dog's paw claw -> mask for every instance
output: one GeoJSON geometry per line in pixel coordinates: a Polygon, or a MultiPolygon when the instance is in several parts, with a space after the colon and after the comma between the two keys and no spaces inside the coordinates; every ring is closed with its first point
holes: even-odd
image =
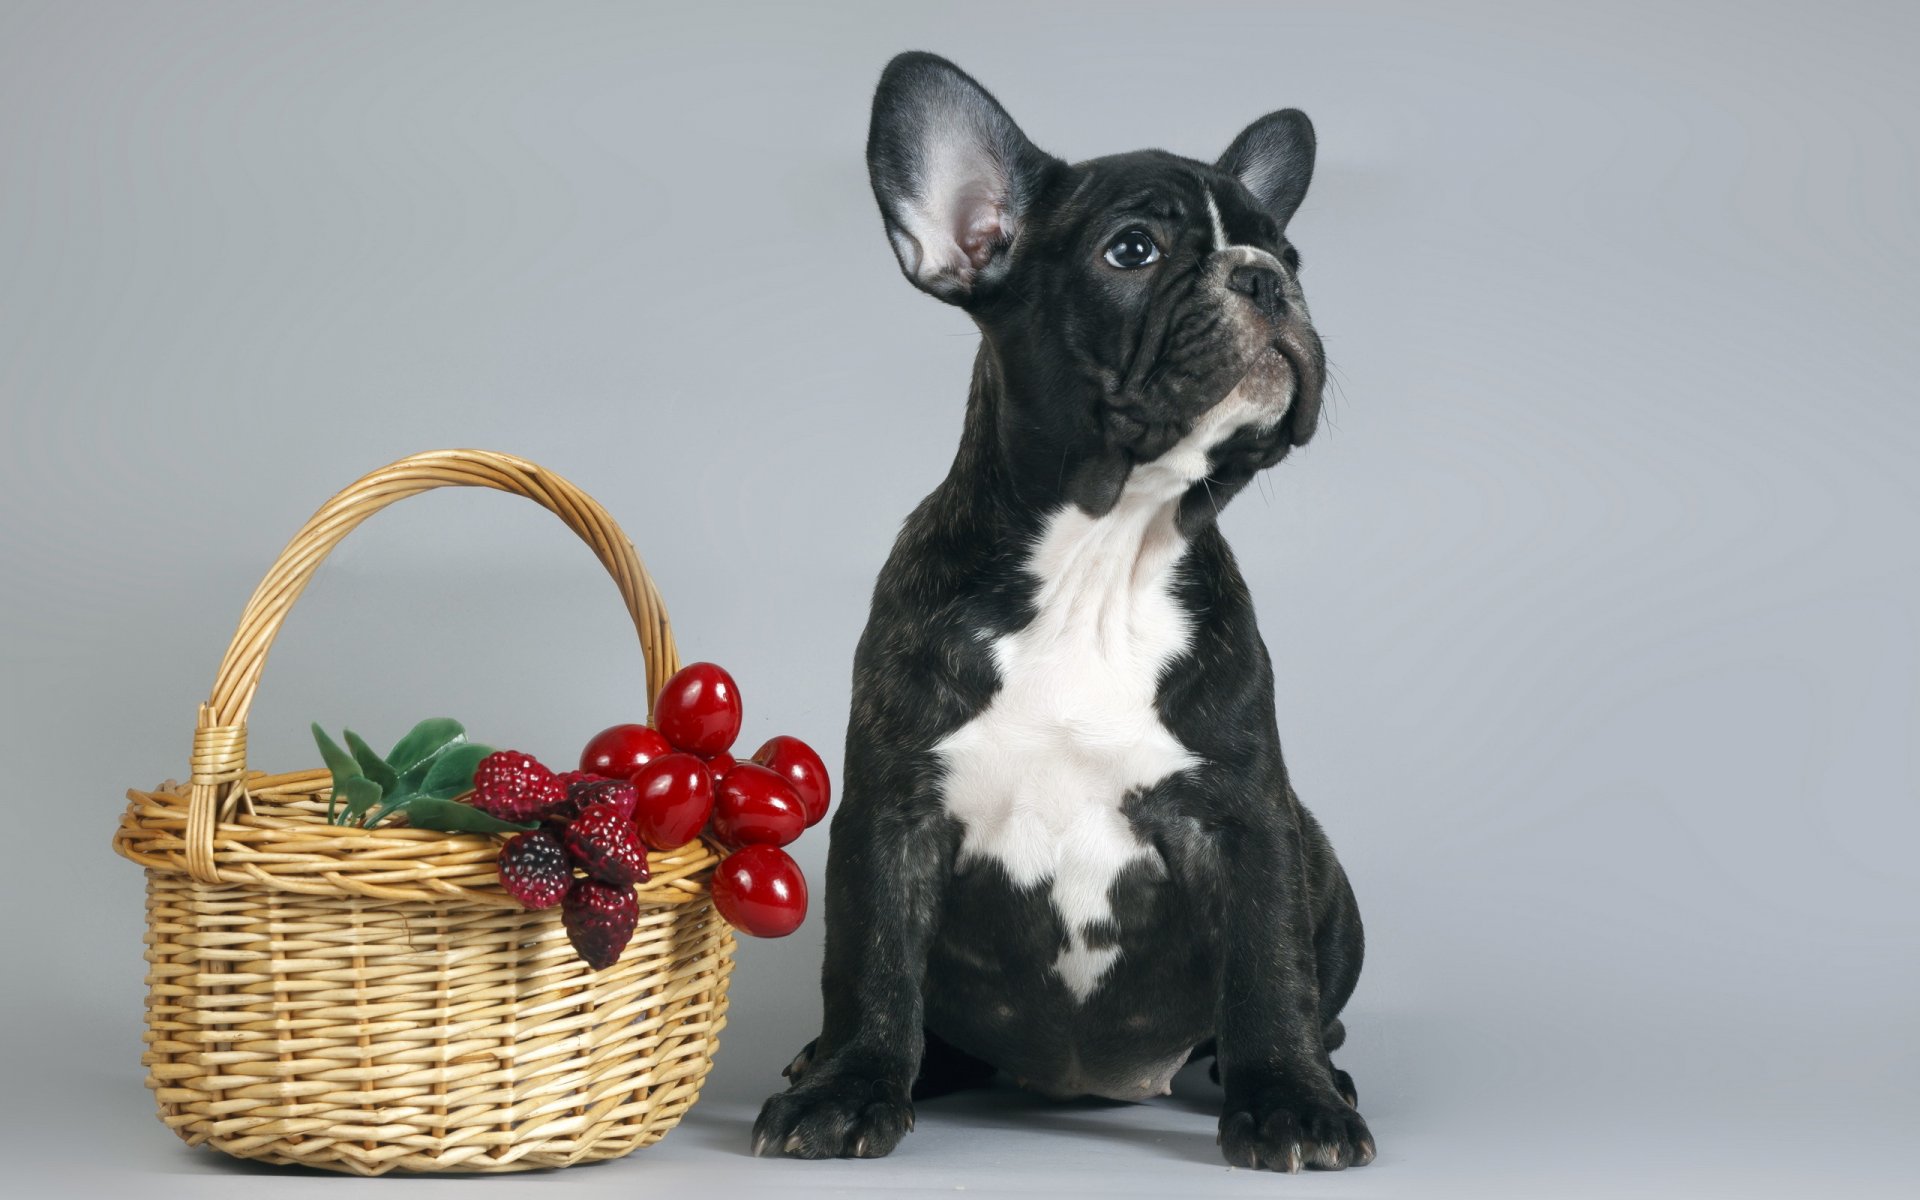
{"type": "Polygon", "coordinates": [[[1225,1160],[1236,1166],[1298,1173],[1303,1168],[1337,1170],[1366,1164],[1376,1156],[1371,1135],[1359,1113],[1335,1095],[1296,1097],[1281,1093],[1257,1096],[1251,1103],[1223,1114],[1218,1138],[1225,1160]]]}
{"type": "Polygon", "coordinates": [[[755,1124],[752,1143],[757,1156],[777,1144],[782,1155],[806,1158],[853,1157],[882,1157],[890,1152],[913,1124],[913,1111],[904,1085],[855,1073],[823,1069],[766,1102],[755,1124]]]}
{"type": "Polygon", "coordinates": [[[1357,1090],[1350,1074],[1346,1071],[1335,1068],[1333,1074],[1336,1089],[1348,1106],[1357,1109],[1357,1090]]]}
{"type": "Polygon", "coordinates": [[[805,1074],[811,1065],[817,1043],[817,1039],[808,1043],[780,1073],[792,1083],[797,1083],[805,1074]]]}

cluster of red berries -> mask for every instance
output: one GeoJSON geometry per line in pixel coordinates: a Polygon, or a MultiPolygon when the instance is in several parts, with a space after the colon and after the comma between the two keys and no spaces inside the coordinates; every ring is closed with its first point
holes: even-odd
{"type": "Polygon", "coordinates": [[[586,744],[578,770],[556,774],[525,753],[501,750],[482,760],[475,773],[473,804],[503,821],[541,821],[541,828],[513,836],[499,854],[499,877],[504,888],[530,910],[562,905],[564,923],[577,953],[596,970],[616,962],[632,937],[639,913],[633,886],[649,879],[647,850],[672,851],[708,832],[731,849],[715,871],[712,888],[717,909],[736,929],[757,936],[784,936],[801,925],[807,905],[806,883],[796,863],[781,849],[826,815],[830,801],[829,777],[820,756],[797,737],[774,736],[744,763],[728,753],[740,730],[743,710],[735,682],[723,668],[698,662],[674,674],[655,701],[655,727],[625,723],[603,731],[586,744]]]}

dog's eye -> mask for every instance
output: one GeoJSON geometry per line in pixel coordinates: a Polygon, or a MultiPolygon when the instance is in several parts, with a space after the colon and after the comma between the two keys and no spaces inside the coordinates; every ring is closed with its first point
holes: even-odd
{"type": "Polygon", "coordinates": [[[1114,239],[1105,250],[1104,259],[1108,264],[1120,269],[1134,269],[1148,265],[1158,260],[1160,256],[1159,248],[1145,231],[1138,229],[1129,229],[1114,239]]]}

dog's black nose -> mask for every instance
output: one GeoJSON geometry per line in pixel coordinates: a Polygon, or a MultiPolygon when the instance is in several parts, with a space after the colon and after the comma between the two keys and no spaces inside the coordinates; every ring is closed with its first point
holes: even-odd
{"type": "Polygon", "coordinates": [[[1285,303],[1282,291],[1282,278],[1276,270],[1262,266],[1237,266],[1231,272],[1226,283],[1230,289],[1248,296],[1262,313],[1271,318],[1278,318],[1284,310],[1285,303]]]}

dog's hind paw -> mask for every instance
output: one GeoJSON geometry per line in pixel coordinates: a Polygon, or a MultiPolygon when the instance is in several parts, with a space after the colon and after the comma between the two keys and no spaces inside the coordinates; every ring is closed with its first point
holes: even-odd
{"type": "Polygon", "coordinates": [[[1333,1170],[1364,1165],[1375,1158],[1375,1145],[1365,1122],[1355,1110],[1336,1095],[1295,1097],[1279,1091],[1257,1095],[1251,1104],[1230,1105],[1221,1118],[1219,1139],[1226,1162],[1236,1166],[1296,1173],[1303,1167],[1333,1170]]]}
{"type": "Polygon", "coordinates": [[[852,1072],[828,1070],[811,1076],[765,1103],[753,1129],[752,1151],[755,1156],[779,1154],[803,1158],[855,1157],[874,1158],[889,1154],[915,1122],[907,1088],[897,1082],[852,1072]]]}

